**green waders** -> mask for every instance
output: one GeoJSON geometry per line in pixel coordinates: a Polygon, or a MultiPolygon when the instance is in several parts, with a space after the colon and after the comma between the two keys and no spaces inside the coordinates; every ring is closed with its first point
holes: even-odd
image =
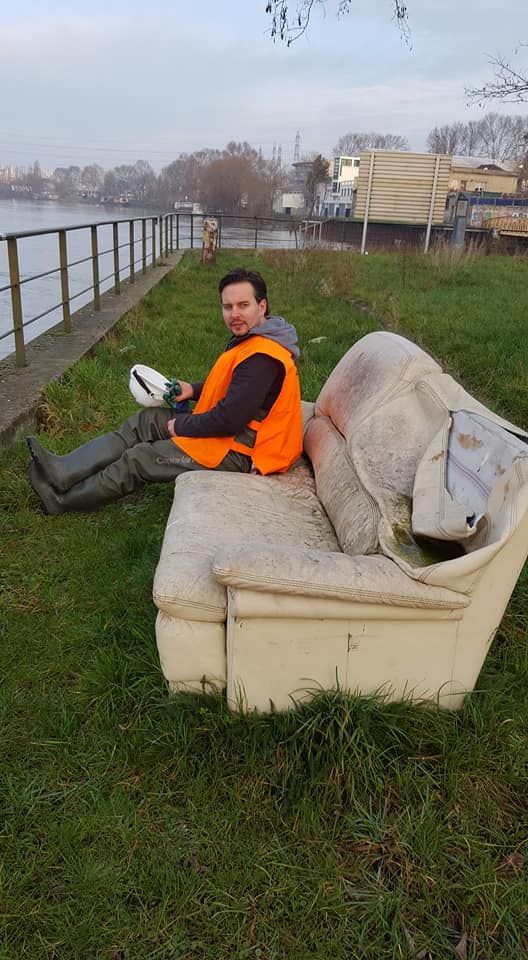
{"type": "MultiPolygon", "coordinates": [[[[168,437],[167,422],[174,417],[174,412],[164,408],[146,408],[126,421],[115,431],[90,441],[77,449],[63,456],[54,455],[41,446],[33,437],[27,439],[32,458],[29,465],[29,480],[40,501],[45,513],[53,515],[69,512],[83,512],[90,511],[134,492],[146,483],[172,482],[182,472],[207,469],[192,459],[168,437]]],[[[251,458],[231,450],[215,470],[248,473],[251,468],[251,458]]]]}

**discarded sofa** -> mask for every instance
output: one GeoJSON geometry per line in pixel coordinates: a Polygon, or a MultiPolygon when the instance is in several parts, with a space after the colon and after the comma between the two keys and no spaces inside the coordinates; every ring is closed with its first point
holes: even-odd
{"type": "Polygon", "coordinates": [[[382,692],[392,699],[431,700],[451,709],[460,705],[466,692],[472,690],[528,552],[528,435],[475,400],[422,349],[396,334],[375,331],[356,342],[332,371],[315,404],[303,403],[305,455],[286,474],[267,477],[209,472],[189,473],[178,478],[152,591],[158,611],[156,631],[161,668],[172,690],[226,687],[229,704],[262,711],[282,710],[318,690],[336,688],[363,693],[382,692]]]}

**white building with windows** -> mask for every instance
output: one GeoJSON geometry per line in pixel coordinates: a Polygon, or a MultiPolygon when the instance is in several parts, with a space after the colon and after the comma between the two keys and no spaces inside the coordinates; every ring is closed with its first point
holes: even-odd
{"type": "Polygon", "coordinates": [[[321,185],[317,198],[315,211],[319,216],[334,217],[351,217],[353,213],[357,179],[359,173],[360,157],[339,156],[334,158],[331,165],[329,182],[321,185]]]}

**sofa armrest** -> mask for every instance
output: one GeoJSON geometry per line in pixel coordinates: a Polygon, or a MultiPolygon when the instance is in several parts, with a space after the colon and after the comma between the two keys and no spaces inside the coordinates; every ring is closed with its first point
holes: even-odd
{"type": "Polygon", "coordinates": [[[468,607],[469,597],[446,588],[427,585],[412,579],[402,572],[394,562],[383,556],[351,556],[335,552],[324,552],[302,547],[293,548],[254,541],[229,544],[218,549],[213,560],[213,571],[217,580],[224,585],[255,591],[300,596],[338,599],[391,606],[447,609],[468,607]]]}

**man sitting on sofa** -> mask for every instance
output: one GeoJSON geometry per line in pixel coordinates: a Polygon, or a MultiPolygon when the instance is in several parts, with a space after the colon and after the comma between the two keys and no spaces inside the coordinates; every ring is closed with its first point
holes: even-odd
{"type": "Polygon", "coordinates": [[[295,328],[280,317],[269,315],[266,281],[256,272],[237,267],[220,280],[219,289],[224,321],[231,334],[226,350],[220,355],[203,384],[178,381],[181,389],[178,401],[197,400],[193,413],[177,413],[165,407],[148,407],[126,420],[117,430],[94,439],[64,456],[51,454],[33,436],[27,439],[30,452],[29,479],[45,514],[55,515],[67,512],[89,511],[133,492],[145,483],[170,482],[184,471],[209,469],[267,474],[285,471],[300,455],[302,448],[302,425],[299,382],[295,361],[299,355],[295,328]]]}

